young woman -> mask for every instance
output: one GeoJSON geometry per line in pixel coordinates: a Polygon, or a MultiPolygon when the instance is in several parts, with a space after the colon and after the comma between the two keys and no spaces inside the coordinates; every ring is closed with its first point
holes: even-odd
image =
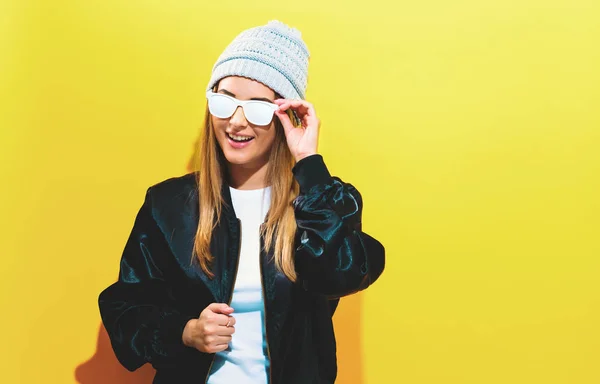
{"type": "Polygon", "coordinates": [[[332,318],[340,297],[365,289],[379,277],[384,267],[384,246],[361,230],[362,199],[357,189],[330,174],[317,150],[319,122],[312,105],[305,100],[309,54],[299,32],[277,21],[247,30],[238,35],[217,60],[207,90],[208,107],[200,152],[200,171],[165,181],[149,188],[122,256],[118,281],[104,290],[99,297],[100,312],[117,358],[130,371],[148,362],[157,370],[154,383],[273,383],[334,383],[336,376],[336,348],[332,318]]]}

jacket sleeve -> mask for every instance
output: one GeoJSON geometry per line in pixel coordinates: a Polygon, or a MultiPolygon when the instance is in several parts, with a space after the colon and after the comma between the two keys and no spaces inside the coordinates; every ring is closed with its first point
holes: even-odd
{"type": "Polygon", "coordinates": [[[332,298],[337,298],[363,290],[373,283],[383,271],[385,262],[385,250],[381,243],[361,230],[362,198],[356,188],[330,175],[320,155],[313,155],[298,161],[293,170],[300,187],[300,194],[293,202],[296,221],[298,226],[296,242],[295,263],[298,279],[305,289],[332,298]]]}
{"type": "Polygon", "coordinates": [[[149,189],[144,203],[138,213],[131,233],[122,254],[118,281],[107,288],[99,294],[99,307],[102,320],[110,339],[115,355],[123,366],[132,372],[147,362],[156,367],[171,367],[181,355],[192,350],[183,344],[182,335],[185,325],[194,316],[186,316],[173,309],[171,305],[171,290],[165,279],[165,270],[169,260],[170,250],[163,234],[153,216],[151,193],[149,189]]]}

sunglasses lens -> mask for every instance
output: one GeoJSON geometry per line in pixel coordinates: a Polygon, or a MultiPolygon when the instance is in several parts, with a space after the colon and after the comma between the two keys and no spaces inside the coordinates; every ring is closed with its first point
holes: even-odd
{"type": "Polygon", "coordinates": [[[273,105],[269,103],[259,101],[247,103],[244,107],[244,113],[248,121],[254,125],[265,126],[271,123],[275,109],[273,105]]]}
{"type": "Polygon", "coordinates": [[[228,118],[232,116],[237,106],[235,102],[227,96],[219,94],[212,94],[208,99],[208,105],[210,113],[216,117],[221,118],[228,118]]]}
{"type": "MultiPolygon", "coordinates": [[[[276,105],[262,101],[248,101],[243,103],[243,111],[246,118],[251,124],[263,126],[270,124],[273,118],[274,111],[278,108],[276,105]]],[[[218,118],[230,118],[236,110],[239,102],[229,96],[210,92],[207,94],[209,111],[214,116],[218,118]]]]}

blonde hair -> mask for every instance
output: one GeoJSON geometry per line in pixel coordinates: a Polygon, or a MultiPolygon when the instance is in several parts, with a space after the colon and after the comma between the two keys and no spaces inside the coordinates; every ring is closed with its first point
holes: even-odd
{"type": "MultiPolygon", "coordinates": [[[[274,118],[275,138],[271,148],[266,177],[267,185],[271,185],[271,202],[264,226],[261,226],[265,250],[273,250],[276,267],[292,281],[296,281],[296,273],[294,265],[294,241],[297,228],[292,203],[299,193],[299,187],[293,175],[292,171],[295,161],[287,145],[284,129],[278,118],[274,118]]],[[[221,219],[222,207],[225,202],[221,193],[227,169],[227,161],[216,139],[210,114],[207,107],[204,125],[200,140],[198,183],[199,205],[199,222],[194,244],[194,256],[198,259],[201,269],[211,278],[215,277],[210,268],[214,257],[210,251],[210,243],[213,231],[221,219]]]]}

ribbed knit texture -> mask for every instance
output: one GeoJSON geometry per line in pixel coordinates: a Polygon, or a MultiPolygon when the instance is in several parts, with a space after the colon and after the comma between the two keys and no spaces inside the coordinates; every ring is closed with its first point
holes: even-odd
{"type": "Polygon", "coordinates": [[[243,76],[261,82],[283,97],[289,99],[304,99],[306,94],[309,57],[309,52],[298,30],[278,21],[271,21],[267,24],[243,31],[231,42],[220,56],[213,68],[212,75],[206,90],[211,90],[218,81],[228,76],[243,76]]]}

